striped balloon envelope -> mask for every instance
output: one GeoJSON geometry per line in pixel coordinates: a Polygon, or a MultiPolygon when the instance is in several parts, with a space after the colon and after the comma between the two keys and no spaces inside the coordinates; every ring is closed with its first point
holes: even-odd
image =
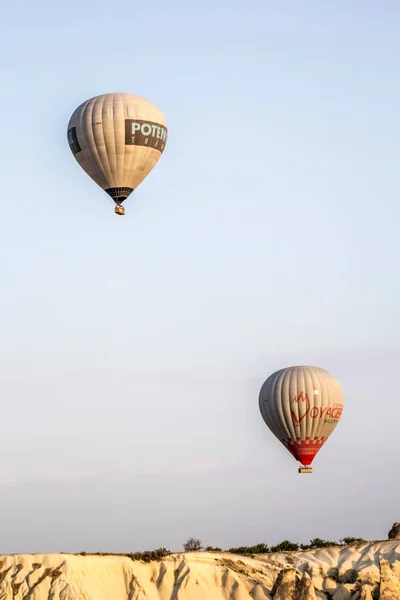
{"type": "Polygon", "coordinates": [[[97,96],[85,101],[73,112],[67,128],[68,142],[75,159],[86,173],[112,198],[116,205],[115,212],[120,215],[126,214],[122,204],[145,178],[155,166],[164,150],[167,140],[167,128],[164,116],[158,108],[148,100],[139,96],[126,93],[111,93],[97,96]]]}
{"type": "Polygon", "coordinates": [[[299,472],[304,473],[312,472],[311,465],[315,457],[336,427],[342,414],[344,403],[344,396],[340,383],[327,371],[321,368],[308,366],[292,366],[278,371],[269,376],[262,386],[259,395],[259,406],[262,417],[271,431],[301,465],[299,472]]]}

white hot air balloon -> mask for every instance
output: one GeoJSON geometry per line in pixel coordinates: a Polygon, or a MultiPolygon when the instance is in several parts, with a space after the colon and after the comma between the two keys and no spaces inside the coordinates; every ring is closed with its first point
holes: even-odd
{"type": "Polygon", "coordinates": [[[312,473],[311,463],[337,425],[342,414],[344,397],[340,383],[327,371],[320,368],[308,366],[294,366],[274,372],[262,385],[259,395],[259,406],[262,417],[269,428],[278,439],[302,465],[298,470],[302,473],[312,473]]]}
{"type": "Polygon", "coordinates": [[[121,204],[139,185],[155,166],[164,150],[167,139],[167,129],[165,119],[160,110],[149,101],[139,96],[125,93],[110,93],[91,98],[79,106],[72,115],[68,125],[68,140],[70,148],[80,166],[116,203],[115,212],[120,215],[126,214],[121,204]]]}

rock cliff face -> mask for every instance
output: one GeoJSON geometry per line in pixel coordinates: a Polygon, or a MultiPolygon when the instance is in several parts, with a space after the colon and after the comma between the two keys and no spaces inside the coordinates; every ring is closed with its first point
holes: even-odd
{"type": "Polygon", "coordinates": [[[174,554],[159,562],[143,563],[124,556],[106,555],[22,555],[0,556],[0,600],[232,600],[400,600],[400,541],[393,540],[343,548],[329,548],[311,551],[262,555],[252,558],[220,553],[206,553],[174,554]]]}
{"type": "Polygon", "coordinates": [[[400,539],[400,524],[399,522],[395,522],[392,527],[388,534],[388,538],[391,539],[400,539]]]}

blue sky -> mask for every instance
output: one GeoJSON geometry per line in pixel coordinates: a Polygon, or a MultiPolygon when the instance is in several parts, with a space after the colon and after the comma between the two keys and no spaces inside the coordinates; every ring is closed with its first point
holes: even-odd
{"type": "Polygon", "coordinates": [[[4,196],[0,228],[2,277],[0,367],[3,416],[0,440],[0,511],[4,518],[0,552],[134,550],[164,545],[177,550],[190,535],[223,547],[239,544],[355,535],[383,539],[398,513],[398,422],[397,373],[400,356],[398,239],[399,205],[400,5],[393,0],[339,0],[334,3],[281,1],[127,2],[53,2],[41,0],[3,5],[0,29],[0,67],[2,75],[0,165],[4,196]],[[168,145],[155,169],[127,201],[125,219],[114,217],[112,203],[76,164],[66,141],[66,124],[77,105],[95,95],[114,91],[138,94],[151,99],[165,114],[169,130],[168,145]],[[312,364],[332,371],[345,391],[345,410],[339,426],[316,459],[313,477],[298,477],[297,464],[265,427],[258,410],[258,390],[273,370],[294,364],[312,364]]]}

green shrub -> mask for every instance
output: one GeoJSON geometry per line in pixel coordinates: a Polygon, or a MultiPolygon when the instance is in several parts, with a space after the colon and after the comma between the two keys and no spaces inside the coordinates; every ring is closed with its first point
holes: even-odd
{"type": "Polygon", "coordinates": [[[164,548],[160,548],[156,550],[140,552],[130,553],[126,555],[133,560],[143,561],[147,563],[151,561],[160,561],[166,556],[170,554],[170,551],[164,548]]]}
{"type": "Polygon", "coordinates": [[[350,545],[354,543],[363,543],[366,541],[361,538],[351,537],[346,537],[341,540],[342,545],[350,545]]]}
{"type": "Polygon", "coordinates": [[[196,552],[202,550],[203,547],[201,542],[199,539],[191,537],[187,540],[183,546],[185,552],[196,552]]]}
{"type": "Polygon", "coordinates": [[[340,544],[336,542],[323,540],[319,538],[315,538],[311,540],[309,545],[301,544],[300,547],[302,550],[314,549],[319,548],[323,548],[335,546],[340,546],[340,544]]]}
{"type": "Polygon", "coordinates": [[[268,553],[270,551],[268,546],[264,543],[259,543],[259,544],[252,546],[237,547],[231,548],[228,550],[230,553],[247,555],[262,554],[268,553]]]}
{"type": "Polygon", "coordinates": [[[273,552],[294,551],[298,551],[300,546],[296,543],[291,542],[287,540],[286,540],[275,546],[271,547],[270,551],[273,552]]]}

